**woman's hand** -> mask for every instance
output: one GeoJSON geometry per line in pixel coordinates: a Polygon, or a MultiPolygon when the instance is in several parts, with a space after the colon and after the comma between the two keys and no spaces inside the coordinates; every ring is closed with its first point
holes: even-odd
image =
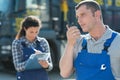
{"type": "Polygon", "coordinates": [[[35,54],[38,54],[42,53],[40,50],[35,50],[35,54]]]}
{"type": "Polygon", "coordinates": [[[48,62],[49,61],[43,60],[39,60],[39,64],[44,68],[48,68],[49,67],[48,62]]]}

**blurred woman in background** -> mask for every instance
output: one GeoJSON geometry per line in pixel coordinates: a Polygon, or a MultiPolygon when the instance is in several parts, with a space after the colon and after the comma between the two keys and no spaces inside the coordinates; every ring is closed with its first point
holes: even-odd
{"type": "Polygon", "coordinates": [[[13,61],[15,68],[17,72],[17,80],[49,80],[48,77],[47,71],[50,71],[53,67],[52,61],[51,59],[49,45],[46,39],[44,38],[38,37],[38,34],[41,27],[41,22],[37,17],[33,16],[29,16],[25,18],[21,23],[21,28],[12,44],[12,49],[13,61]],[[48,54],[48,55],[46,60],[42,59],[39,60],[39,57],[43,57],[42,56],[38,54],[42,54],[40,53],[44,54],[48,54]]]}

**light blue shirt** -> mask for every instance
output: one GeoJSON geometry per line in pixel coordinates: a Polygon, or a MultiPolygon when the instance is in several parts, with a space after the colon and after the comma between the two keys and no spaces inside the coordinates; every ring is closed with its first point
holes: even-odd
{"type": "MultiPolygon", "coordinates": [[[[102,49],[103,49],[103,45],[106,40],[111,37],[113,30],[111,30],[107,25],[107,28],[105,32],[101,38],[96,41],[95,39],[90,36],[90,34],[83,35],[80,39],[78,39],[76,44],[74,48],[74,60],[77,56],[78,52],[80,52],[82,48],[81,43],[82,45],[82,39],[84,36],[87,40],[87,46],[88,52],[95,53],[101,53],[102,49]]],[[[116,80],[120,80],[120,33],[118,33],[118,34],[114,40],[113,41],[111,45],[108,49],[108,54],[110,55],[110,59],[111,63],[112,72],[116,80]]]]}

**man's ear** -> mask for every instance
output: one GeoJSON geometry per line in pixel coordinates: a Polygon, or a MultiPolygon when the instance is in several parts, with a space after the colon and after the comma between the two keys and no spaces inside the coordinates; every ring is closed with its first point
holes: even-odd
{"type": "Polygon", "coordinates": [[[102,15],[100,10],[98,10],[95,12],[95,16],[98,21],[100,19],[101,21],[101,17],[102,15]]]}

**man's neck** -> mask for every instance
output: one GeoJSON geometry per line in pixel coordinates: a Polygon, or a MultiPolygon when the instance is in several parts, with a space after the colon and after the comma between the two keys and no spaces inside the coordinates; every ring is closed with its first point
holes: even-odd
{"type": "Polygon", "coordinates": [[[103,26],[97,26],[99,27],[93,30],[95,31],[90,32],[90,34],[96,41],[102,37],[106,30],[106,29],[105,25],[101,25],[103,26]]]}

